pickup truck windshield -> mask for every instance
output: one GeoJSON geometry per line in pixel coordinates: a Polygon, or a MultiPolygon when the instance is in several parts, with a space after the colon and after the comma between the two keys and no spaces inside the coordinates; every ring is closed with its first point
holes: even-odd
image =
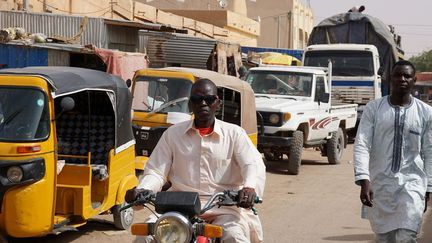
{"type": "Polygon", "coordinates": [[[312,74],[306,73],[297,73],[284,71],[266,70],[251,70],[248,75],[246,81],[249,83],[256,94],[268,94],[283,95],[300,96],[304,96],[309,97],[311,94],[312,78],[312,74]]]}
{"type": "Polygon", "coordinates": [[[188,102],[192,85],[190,80],[175,78],[155,77],[147,76],[143,76],[137,78],[134,88],[132,109],[138,111],[142,111],[156,113],[180,112],[189,114],[188,102]]]}
{"type": "Polygon", "coordinates": [[[16,141],[20,142],[41,140],[47,138],[49,134],[49,118],[47,100],[45,94],[40,90],[29,88],[3,87],[0,90],[0,141],[5,141],[12,142],[16,141]]]}
{"type": "Polygon", "coordinates": [[[317,51],[308,51],[305,53],[304,66],[309,66],[328,67],[328,60],[332,60],[332,76],[374,76],[374,69],[372,52],[366,51],[333,50],[321,50],[317,51]]]}

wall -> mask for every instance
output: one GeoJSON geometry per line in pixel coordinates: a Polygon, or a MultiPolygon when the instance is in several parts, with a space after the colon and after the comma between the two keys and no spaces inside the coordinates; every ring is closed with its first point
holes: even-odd
{"type": "MultiPolygon", "coordinates": [[[[228,25],[235,34],[231,35],[229,30],[222,26],[218,26],[193,19],[184,17],[158,9],[153,6],[147,5],[147,1],[119,0],[114,1],[108,0],[94,0],[90,1],[84,0],[29,0],[29,12],[61,14],[94,17],[99,17],[123,20],[128,20],[149,23],[155,23],[180,29],[187,29],[189,35],[200,37],[214,38],[218,40],[233,42],[241,42],[241,44],[256,45],[257,41],[257,33],[259,33],[259,25],[251,32],[247,29],[241,29],[228,25]]],[[[22,0],[0,0],[0,10],[22,10],[22,0]]],[[[243,19],[252,21],[245,16],[242,16],[243,19]]],[[[236,26],[243,26],[239,22],[236,26]]],[[[218,2],[212,0],[215,5],[218,2]]],[[[243,6],[240,1],[239,7],[243,6]]],[[[161,1],[168,3],[172,1],[161,1]]],[[[160,1],[153,1],[152,3],[160,1]]]]}
{"type": "Polygon", "coordinates": [[[186,17],[190,19],[194,19],[200,21],[211,24],[229,31],[229,37],[224,40],[238,43],[245,46],[257,46],[257,38],[260,34],[260,26],[258,22],[237,13],[229,11],[223,10],[185,10],[167,9],[166,11],[173,13],[177,15],[186,17]]]}
{"type": "Polygon", "coordinates": [[[304,49],[306,46],[308,37],[314,25],[313,19],[313,15],[311,7],[298,0],[267,0],[265,1],[258,1],[254,2],[248,1],[248,16],[253,19],[260,17],[261,23],[261,34],[258,40],[258,46],[267,47],[298,49],[304,49]]]}
{"type": "MultiPolygon", "coordinates": [[[[228,0],[228,5],[225,10],[229,10],[241,15],[246,13],[250,19],[257,20],[259,15],[261,20],[259,38],[258,36],[257,45],[263,47],[285,48],[296,49],[305,49],[308,37],[314,25],[313,18],[313,14],[311,9],[305,1],[297,0],[259,0],[255,1],[245,0],[228,0]]],[[[180,10],[222,10],[217,0],[193,0],[175,1],[155,0],[148,2],[145,0],[137,0],[146,3],[150,5],[167,11],[180,10]]],[[[212,14],[207,14],[206,19],[202,19],[202,21],[214,24],[220,26],[216,21],[212,14]]],[[[182,13],[176,12],[178,14],[182,15],[182,13]]]]}

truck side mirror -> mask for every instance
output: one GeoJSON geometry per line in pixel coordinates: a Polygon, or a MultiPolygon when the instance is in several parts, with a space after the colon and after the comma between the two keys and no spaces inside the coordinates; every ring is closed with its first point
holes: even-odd
{"type": "Polygon", "coordinates": [[[320,102],[328,103],[329,102],[330,94],[328,93],[322,93],[320,98],[319,99],[320,102]]]}
{"type": "Polygon", "coordinates": [[[377,72],[378,75],[382,76],[384,72],[384,69],[381,65],[377,72]]]}
{"type": "Polygon", "coordinates": [[[127,87],[130,88],[132,83],[131,79],[127,79],[126,82],[127,87]]]}

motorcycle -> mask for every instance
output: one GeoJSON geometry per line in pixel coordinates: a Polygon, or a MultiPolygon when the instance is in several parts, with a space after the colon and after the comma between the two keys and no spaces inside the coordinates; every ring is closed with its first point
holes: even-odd
{"type": "MultiPolygon", "coordinates": [[[[173,242],[184,243],[193,243],[216,242],[223,236],[223,230],[221,226],[213,225],[205,222],[200,216],[209,210],[215,207],[230,206],[238,206],[239,202],[238,191],[227,190],[213,194],[202,209],[198,192],[188,192],[178,191],[180,192],[165,191],[154,193],[147,191],[139,194],[134,202],[120,209],[120,211],[127,209],[134,206],[143,206],[149,208],[157,218],[156,222],[152,223],[136,223],[131,226],[131,234],[139,236],[153,236],[157,243],[163,243],[173,242]],[[156,212],[154,212],[147,206],[148,204],[153,206],[156,212]]],[[[256,196],[254,203],[262,203],[262,199],[256,196]]],[[[257,214],[256,210],[252,208],[254,214],[257,214]]]]}

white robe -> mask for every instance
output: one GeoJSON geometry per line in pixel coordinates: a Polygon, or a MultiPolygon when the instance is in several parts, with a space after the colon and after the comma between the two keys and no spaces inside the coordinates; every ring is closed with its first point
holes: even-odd
{"type": "Polygon", "coordinates": [[[388,96],[369,102],[362,115],[354,147],[354,160],[355,180],[357,184],[359,180],[366,179],[370,180],[372,189],[374,193],[374,202],[373,207],[369,209],[369,217],[372,229],[376,233],[384,233],[401,228],[419,232],[425,203],[425,191],[432,192],[432,111],[432,107],[411,96],[411,104],[405,107],[394,106],[390,104],[388,96]]]}

